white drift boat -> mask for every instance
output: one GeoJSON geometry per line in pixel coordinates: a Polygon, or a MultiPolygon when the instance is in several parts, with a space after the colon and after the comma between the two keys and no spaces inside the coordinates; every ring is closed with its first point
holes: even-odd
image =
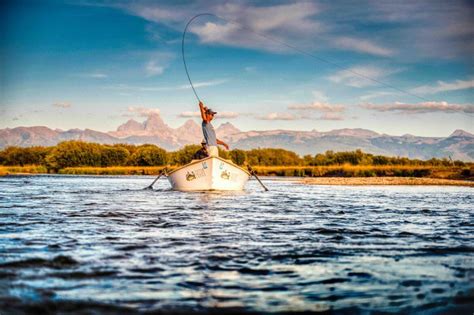
{"type": "Polygon", "coordinates": [[[209,157],[199,160],[194,160],[190,163],[172,171],[167,174],[168,179],[173,189],[181,191],[197,191],[220,190],[235,191],[242,190],[249,179],[251,174],[246,170],[233,163],[232,161],[217,157],[209,157]]]}

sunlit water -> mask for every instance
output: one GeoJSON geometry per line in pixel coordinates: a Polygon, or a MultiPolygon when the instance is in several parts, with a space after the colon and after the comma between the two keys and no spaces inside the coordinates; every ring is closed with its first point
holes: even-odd
{"type": "Polygon", "coordinates": [[[94,311],[98,313],[127,313],[161,311],[183,313],[198,312],[244,312],[333,311],[345,313],[395,312],[434,313],[449,311],[471,314],[473,309],[474,267],[474,216],[472,187],[424,187],[394,186],[362,187],[306,186],[293,182],[266,180],[270,192],[263,192],[256,181],[249,182],[244,193],[185,193],[170,191],[167,180],[158,180],[154,190],[142,190],[152,181],[152,177],[29,176],[0,178],[0,314],[94,311]]]}

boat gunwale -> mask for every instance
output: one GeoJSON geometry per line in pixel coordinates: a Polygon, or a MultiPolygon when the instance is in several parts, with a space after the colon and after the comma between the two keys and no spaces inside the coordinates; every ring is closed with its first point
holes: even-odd
{"type": "Polygon", "coordinates": [[[231,160],[227,160],[221,157],[217,156],[210,156],[203,159],[192,161],[189,163],[178,168],[173,170],[166,175],[169,176],[174,173],[186,167],[203,162],[204,161],[214,158],[216,158],[233,166],[243,171],[249,176],[251,176],[250,172],[249,172],[243,168],[237,165],[233,162],[231,160]]]}

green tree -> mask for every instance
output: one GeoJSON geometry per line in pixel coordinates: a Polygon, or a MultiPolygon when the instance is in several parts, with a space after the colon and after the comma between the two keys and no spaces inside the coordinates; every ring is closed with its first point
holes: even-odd
{"type": "Polygon", "coordinates": [[[136,166],[157,166],[166,165],[168,160],[168,156],[167,152],[163,149],[154,145],[143,145],[138,147],[136,151],[130,156],[129,160],[129,164],[136,166]]]}
{"type": "Polygon", "coordinates": [[[126,165],[127,162],[130,155],[129,151],[123,147],[115,146],[103,146],[101,150],[101,166],[105,167],[108,166],[121,166],[126,165]]]}
{"type": "Polygon", "coordinates": [[[286,166],[303,165],[304,161],[294,152],[282,149],[264,148],[266,149],[255,149],[247,151],[247,155],[248,161],[250,165],[277,166],[286,166]]]}
{"type": "Polygon", "coordinates": [[[102,145],[94,143],[88,143],[74,140],[72,141],[66,141],[58,144],[45,159],[48,168],[51,169],[56,170],[67,167],[88,166],[102,166],[102,145]]]}
{"type": "Polygon", "coordinates": [[[44,165],[46,157],[51,150],[51,147],[44,147],[40,146],[28,147],[27,148],[11,146],[12,147],[8,147],[2,151],[0,151],[0,164],[5,165],[18,165],[22,166],[27,165],[44,165]]]}
{"type": "Polygon", "coordinates": [[[181,149],[174,152],[170,153],[170,163],[178,165],[184,165],[190,162],[191,162],[193,155],[202,147],[199,145],[187,145],[182,148],[181,149]]]}
{"type": "Polygon", "coordinates": [[[229,154],[231,159],[234,163],[238,165],[242,165],[246,162],[247,158],[247,155],[245,151],[243,150],[238,149],[234,149],[229,152],[229,154]]]}

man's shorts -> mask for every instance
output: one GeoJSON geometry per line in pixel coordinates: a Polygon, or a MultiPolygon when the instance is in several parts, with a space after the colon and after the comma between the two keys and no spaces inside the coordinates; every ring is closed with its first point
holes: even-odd
{"type": "Polygon", "coordinates": [[[211,156],[218,157],[219,155],[218,151],[218,147],[216,146],[208,146],[207,149],[209,156],[211,156]]]}

